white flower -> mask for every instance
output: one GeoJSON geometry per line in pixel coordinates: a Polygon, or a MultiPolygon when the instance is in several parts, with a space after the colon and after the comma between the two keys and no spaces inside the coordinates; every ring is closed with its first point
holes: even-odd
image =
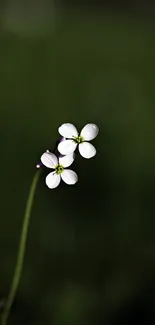
{"type": "Polygon", "coordinates": [[[58,144],[58,149],[61,154],[66,155],[67,155],[75,151],[78,145],[80,154],[85,158],[89,159],[96,155],[96,150],[94,146],[91,143],[87,142],[95,138],[99,132],[99,128],[95,124],[91,124],[91,123],[84,126],[80,134],[78,132],[76,128],[73,124],[69,123],[65,123],[60,126],[58,130],[61,136],[65,137],[66,139],[58,144]]]}
{"type": "Polygon", "coordinates": [[[53,189],[57,187],[62,179],[66,184],[71,185],[75,184],[78,180],[78,178],[77,174],[73,171],[69,169],[65,169],[65,168],[70,166],[73,162],[74,161],[74,157],[73,153],[62,157],[57,158],[55,155],[47,150],[41,157],[41,161],[43,164],[44,165],[49,168],[54,169],[54,171],[48,174],[45,181],[47,186],[51,189],[53,189]]]}

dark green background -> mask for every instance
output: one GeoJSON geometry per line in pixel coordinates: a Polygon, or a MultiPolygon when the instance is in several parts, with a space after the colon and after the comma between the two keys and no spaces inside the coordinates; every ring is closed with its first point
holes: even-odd
{"type": "Polygon", "coordinates": [[[49,190],[46,186],[44,180],[46,173],[42,173],[37,189],[29,232],[24,268],[17,296],[9,320],[9,324],[33,324],[74,325],[153,324],[155,320],[154,308],[155,304],[155,204],[154,200],[155,184],[155,107],[155,47],[154,43],[155,27],[153,22],[143,14],[104,12],[97,13],[58,11],[51,20],[41,18],[38,25],[26,18],[23,24],[17,17],[6,22],[6,14],[2,15],[0,33],[0,158],[1,182],[0,192],[1,204],[0,231],[0,294],[2,299],[8,292],[14,269],[23,215],[29,189],[35,170],[35,166],[44,150],[53,148],[58,137],[57,128],[64,122],[74,123],[79,130],[87,123],[92,122],[99,126],[100,132],[94,143],[97,149],[97,156],[88,161],[79,156],[73,167],[79,174],[79,183],[72,187],[63,184],[55,190],[49,190]]]}

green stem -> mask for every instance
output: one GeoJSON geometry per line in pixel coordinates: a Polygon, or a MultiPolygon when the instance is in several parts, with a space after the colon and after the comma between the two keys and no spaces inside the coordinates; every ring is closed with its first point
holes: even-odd
{"type": "Polygon", "coordinates": [[[4,307],[4,310],[2,314],[2,320],[1,325],[6,325],[7,321],[10,311],[12,305],[17,291],[22,271],[26,246],[29,222],[32,208],[36,186],[39,178],[40,172],[40,170],[37,170],[32,181],[27,202],[24,216],[22,229],[21,234],[17,259],[15,270],[12,282],[10,291],[4,307]]]}

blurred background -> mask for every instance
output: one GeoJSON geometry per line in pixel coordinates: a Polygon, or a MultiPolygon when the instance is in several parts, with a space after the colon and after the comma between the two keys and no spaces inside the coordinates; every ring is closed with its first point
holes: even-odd
{"type": "Polygon", "coordinates": [[[37,189],[30,224],[24,267],[18,292],[7,324],[38,325],[100,325],[155,324],[155,318],[155,177],[155,64],[154,60],[155,56],[155,5],[150,1],[131,1],[127,5],[120,1],[74,1],[50,1],[2,0],[0,14],[0,145],[1,154],[0,167],[1,171],[0,264],[0,300],[7,296],[14,270],[24,211],[29,189],[35,170],[35,166],[44,150],[54,148],[58,135],[57,129],[64,122],[74,123],[79,130],[86,124],[90,122],[96,123],[100,129],[99,135],[93,142],[97,149],[96,157],[88,161],[78,156],[73,168],[79,174],[79,181],[75,187],[63,184],[55,190],[48,190],[44,180],[48,170],[43,171],[37,189]]]}

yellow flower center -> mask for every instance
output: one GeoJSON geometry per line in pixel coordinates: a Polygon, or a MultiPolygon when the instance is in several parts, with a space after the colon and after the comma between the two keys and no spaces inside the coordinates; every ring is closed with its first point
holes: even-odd
{"type": "Polygon", "coordinates": [[[77,136],[75,137],[74,135],[73,140],[76,144],[80,144],[80,143],[84,142],[84,138],[81,136],[77,136]]]}
{"type": "Polygon", "coordinates": [[[58,164],[55,168],[55,170],[56,174],[60,174],[64,171],[64,167],[63,166],[58,164]]]}

